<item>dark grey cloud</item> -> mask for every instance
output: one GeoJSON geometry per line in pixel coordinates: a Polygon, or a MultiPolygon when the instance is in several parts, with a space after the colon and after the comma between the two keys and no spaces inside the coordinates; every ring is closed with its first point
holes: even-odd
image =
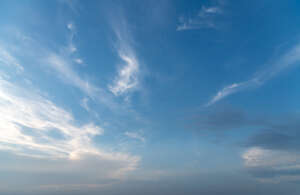
{"type": "Polygon", "coordinates": [[[242,157],[244,160],[246,173],[257,179],[272,182],[280,182],[285,181],[300,182],[300,113],[275,114],[250,113],[245,110],[227,105],[228,106],[217,106],[204,111],[195,118],[194,128],[199,132],[205,132],[222,141],[232,138],[224,136],[239,132],[241,135],[243,131],[247,131],[250,136],[241,140],[237,141],[241,148],[246,150],[242,157]]]}
{"type": "Polygon", "coordinates": [[[246,142],[245,146],[252,147],[259,147],[267,149],[276,150],[292,150],[296,151],[300,149],[300,144],[299,139],[300,141],[300,135],[296,134],[297,135],[293,135],[289,132],[285,132],[285,129],[282,129],[283,134],[272,129],[268,129],[266,130],[262,130],[262,132],[254,135],[249,138],[246,142]]]}
{"type": "Polygon", "coordinates": [[[259,132],[252,136],[247,140],[245,145],[249,147],[260,147],[265,149],[291,151],[298,151],[300,148],[300,115],[297,113],[290,113],[292,114],[287,114],[283,116],[269,117],[268,122],[264,123],[264,125],[259,130],[259,132]]]}
{"type": "Polygon", "coordinates": [[[206,110],[199,114],[194,119],[193,128],[200,132],[206,131],[207,132],[211,132],[216,136],[221,135],[217,132],[240,131],[244,131],[245,128],[252,129],[253,134],[245,141],[240,144],[245,147],[261,147],[266,149],[287,150],[300,150],[300,114],[296,113],[291,113],[283,115],[272,115],[253,113],[251,114],[240,108],[227,105],[225,106],[219,106],[206,110]]]}
{"type": "Polygon", "coordinates": [[[256,178],[261,179],[272,181],[277,181],[288,180],[294,182],[300,182],[300,151],[299,153],[300,145],[300,124],[298,124],[298,120],[292,119],[294,120],[288,119],[284,120],[285,116],[279,121],[274,121],[274,123],[283,123],[278,125],[272,125],[267,128],[263,129],[258,133],[248,138],[248,139],[244,145],[250,148],[260,148],[264,152],[263,156],[259,156],[256,158],[264,163],[270,164],[269,166],[265,166],[258,164],[258,166],[247,168],[247,172],[251,175],[256,178]]]}
{"type": "Polygon", "coordinates": [[[247,118],[244,113],[241,110],[224,108],[213,112],[209,113],[205,116],[202,116],[199,120],[199,126],[205,129],[220,129],[220,128],[225,130],[235,128],[241,127],[242,126],[249,122],[247,118]]]}
{"type": "Polygon", "coordinates": [[[271,181],[275,181],[279,182],[283,180],[294,182],[300,182],[300,151],[299,153],[300,145],[300,128],[299,117],[297,113],[286,116],[278,117],[273,118],[272,121],[257,133],[249,138],[245,143],[245,146],[251,148],[260,148],[264,152],[263,156],[257,157],[258,160],[263,161],[268,164],[269,162],[269,166],[263,166],[259,164],[258,165],[247,169],[248,173],[257,178],[271,181]]]}
{"type": "Polygon", "coordinates": [[[263,126],[267,121],[264,117],[252,116],[251,116],[246,112],[243,109],[231,106],[225,105],[227,106],[219,106],[211,108],[207,108],[209,109],[203,111],[194,118],[194,127],[198,130],[221,131],[226,131],[248,126],[263,126]]]}

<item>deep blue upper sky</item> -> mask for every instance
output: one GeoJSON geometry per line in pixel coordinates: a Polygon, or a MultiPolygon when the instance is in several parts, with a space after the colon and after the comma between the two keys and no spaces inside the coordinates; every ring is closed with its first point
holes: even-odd
{"type": "Polygon", "coordinates": [[[190,1],[177,0],[151,1],[142,0],[86,1],[81,0],[29,1],[4,0],[0,2],[0,178],[0,194],[6,195],[33,194],[45,195],[90,194],[154,194],[255,195],[298,195],[300,191],[300,121],[300,67],[300,1],[259,0],[247,1],[216,0],[190,1]]]}

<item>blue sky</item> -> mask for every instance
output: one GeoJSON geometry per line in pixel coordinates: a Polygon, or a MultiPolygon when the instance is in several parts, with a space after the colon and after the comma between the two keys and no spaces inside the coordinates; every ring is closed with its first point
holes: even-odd
{"type": "Polygon", "coordinates": [[[299,142],[300,94],[299,88],[300,76],[300,42],[299,15],[300,2],[295,0],[283,1],[266,0],[242,1],[221,0],[185,1],[178,0],[152,1],[131,0],[127,1],[85,1],[75,0],[39,1],[35,0],[23,1],[0,1],[0,187],[0,194],[8,195],[31,194],[47,195],[88,194],[158,194],[253,195],[280,194],[295,195],[300,194],[300,146],[299,142]]]}

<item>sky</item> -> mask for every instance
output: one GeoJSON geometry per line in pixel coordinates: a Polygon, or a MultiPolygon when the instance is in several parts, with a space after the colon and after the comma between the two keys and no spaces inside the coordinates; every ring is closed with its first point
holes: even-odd
{"type": "Polygon", "coordinates": [[[207,195],[300,195],[300,87],[300,0],[281,1],[277,0],[188,0],[127,0],[101,0],[97,1],[67,0],[46,1],[30,0],[26,1],[2,0],[0,7],[0,195],[94,195],[98,194],[111,195],[192,195],[196,194],[207,195]]]}

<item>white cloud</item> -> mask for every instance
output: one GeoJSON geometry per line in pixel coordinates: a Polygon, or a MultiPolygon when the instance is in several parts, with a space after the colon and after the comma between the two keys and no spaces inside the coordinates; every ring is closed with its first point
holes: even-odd
{"type": "Polygon", "coordinates": [[[300,156],[297,152],[263,149],[259,147],[254,147],[249,149],[242,154],[242,158],[244,162],[245,167],[249,169],[250,171],[254,172],[258,179],[263,182],[272,182],[289,181],[300,180],[300,176],[299,172],[300,168],[300,156]],[[295,172],[295,174],[292,173],[295,172]]]}
{"type": "Polygon", "coordinates": [[[146,141],[145,137],[144,137],[138,132],[130,132],[126,131],[124,134],[128,137],[134,139],[136,139],[142,142],[145,142],[146,141]]]}
{"type": "Polygon", "coordinates": [[[230,95],[250,87],[255,87],[260,86],[266,82],[267,81],[271,79],[282,71],[300,62],[300,44],[297,44],[282,55],[267,69],[258,72],[250,79],[246,81],[238,83],[235,83],[225,87],[219,91],[218,91],[216,95],[211,98],[211,100],[205,105],[207,106],[211,105],[224,98],[230,95]]]}
{"type": "Polygon", "coordinates": [[[17,59],[12,56],[8,51],[0,46],[0,65],[4,65],[2,64],[9,66],[13,66],[18,69],[16,70],[19,72],[23,72],[24,69],[20,64],[17,59]]]}
{"type": "Polygon", "coordinates": [[[72,44],[74,43],[70,43],[68,48],[71,54],[72,53],[73,53],[77,51],[77,47],[76,49],[75,45],[72,44]]]}
{"type": "Polygon", "coordinates": [[[88,105],[88,100],[89,102],[88,97],[87,99],[86,97],[82,99],[80,104],[85,110],[90,111],[90,109],[88,105]]]}
{"type": "Polygon", "coordinates": [[[222,13],[222,9],[221,11],[220,7],[206,7],[204,5],[199,13],[200,16],[207,16],[209,14],[218,14],[222,13]]]}
{"type": "Polygon", "coordinates": [[[71,22],[67,24],[67,27],[70,32],[68,39],[70,40],[68,40],[69,42],[68,47],[67,47],[69,51],[69,53],[72,53],[77,52],[77,49],[74,43],[74,38],[76,34],[76,28],[74,23],[71,22]]]}
{"type": "Polygon", "coordinates": [[[188,30],[196,29],[209,28],[218,28],[218,26],[216,22],[215,21],[215,17],[223,13],[222,8],[219,6],[208,7],[202,6],[201,10],[200,10],[196,16],[190,17],[180,16],[179,19],[179,24],[177,27],[177,31],[188,30]]]}
{"type": "MultiPolygon", "coordinates": [[[[52,73],[64,82],[79,89],[91,100],[101,104],[114,111],[119,111],[124,109],[123,105],[118,105],[113,99],[113,95],[105,89],[95,85],[95,83],[89,81],[81,76],[74,68],[75,63],[84,63],[82,59],[77,56],[79,52],[75,53],[70,52],[69,47],[71,45],[75,47],[71,51],[77,50],[75,46],[73,42],[73,36],[75,36],[75,27],[74,23],[65,24],[67,29],[71,28],[71,29],[67,37],[72,44],[67,45],[60,45],[57,50],[51,49],[37,40],[32,37],[25,36],[18,30],[11,31],[16,35],[14,40],[13,38],[13,42],[19,43],[11,49],[14,52],[9,53],[8,50],[4,50],[4,47],[0,47],[2,50],[2,57],[0,53],[0,65],[2,61],[11,66],[16,68],[16,65],[20,65],[18,59],[17,61],[16,56],[20,56],[21,59],[25,59],[29,60],[31,64],[42,64],[44,70],[49,73],[49,68],[55,71],[52,73]],[[22,37],[28,37],[25,42],[22,37]]],[[[9,41],[5,41],[6,48],[10,48],[7,46],[13,45],[9,41]]],[[[22,69],[24,68],[20,66],[22,69]]]]}
{"type": "Polygon", "coordinates": [[[225,87],[215,95],[207,105],[208,106],[212,105],[213,104],[223,98],[233,93],[238,90],[240,90],[243,86],[244,88],[245,83],[235,83],[231,85],[225,87]]]}
{"type": "Polygon", "coordinates": [[[294,164],[300,165],[300,156],[292,152],[263,149],[259,147],[254,147],[247,150],[244,154],[243,152],[242,158],[244,159],[245,165],[245,166],[250,167],[270,167],[281,168],[283,169],[293,165],[294,166],[296,165],[294,164]]]}
{"type": "Polygon", "coordinates": [[[106,152],[94,146],[92,139],[94,136],[103,134],[103,129],[95,124],[91,123],[76,126],[76,122],[71,113],[57,106],[52,102],[39,94],[33,90],[28,91],[0,77],[0,111],[1,115],[0,122],[0,149],[10,151],[15,154],[36,158],[49,159],[82,160],[92,157],[96,162],[107,161],[117,162],[120,166],[113,169],[110,173],[112,177],[118,177],[129,171],[134,170],[138,164],[139,158],[128,154],[116,152],[106,152]]]}
{"type": "Polygon", "coordinates": [[[74,58],[72,53],[76,52],[77,50],[73,40],[76,33],[76,28],[74,23],[71,22],[67,24],[67,28],[70,30],[69,41],[69,46],[67,47],[71,51],[66,53],[62,52],[57,53],[57,52],[50,51],[46,53],[46,57],[43,60],[43,62],[49,65],[57,72],[60,79],[71,85],[78,88],[83,92],[90,98],[95,101],[99,101],[111,109],[117,110],[116,103],[111,99],[110,94],[105,91],[101,88],[96,86],[92,83],[86,80],[79,76],[73,68],[74,62],[80,64],[84,63],[81,58],[74,58]]]}
{"type": "Polygon", "coordinates": [[[53,53],[52,52],[45,60],[46,64],[47,63],[55,70],[60,74],[61,79],[65,80],[68,83],[80,89],[92,98],[95,98],[96,94],[96,93],[101,90],[99,89],[92,84],[85,80],[84,80],[73,70],[71,65],[72,65],[67,57],[53,53]]]}
{"type": "MultiPolygon", "coordinates": [[[[73,178],[88,172],[88,178],[94,177],[96,182],[101,178],[121,178],[127,173],[136,169],[140,161],[140,157],[123,152],[117,148],[111,148],[104,145],[99,146],[100,142],[94,143],[93,140],[96,136],[101,136],[105,131],[93,122],[82,124],[82,121],[75,119],[70,110],[66,110],[49,99],[41,92],[33,86],[35,82],[28,84],[29,89],[11,82],[3,69],[0,73],[0,150],[7,151],[18,156],[21,162],[27,159],[36,159],[39,163],[32,167],[31,162],[20,166],[14,166],[10,164],[4,164],[12,169],[4,169],[0,161],[0,170],[25,172],[36,171],[49,172],[48,168],[51,167],[50,171],[59,172],[64,176],[76,172],[72,177],[73,178]],[[56,163],[56,167],[51,165],[56,163]]],[[[86,97],[81,102],[83,107],[90,110],[91,113],[98,117],[97,113],[89,105],[90,101],[100,102],[112,109],[116,108],[121,110],[112,99],[113,95],[107,91],[86,80],[74,69],[73,64],[83,62],[77,55],[78,53],[69,52],[68,45],[64,45],[58,46],[58,50],[52,50],[41,42],[32,38],[26,38],[26,43],[19,37],[9,43],[10,39],[5,41],[6,49],[10,45],[15,46],[9,53],[4,47],[0,47],[0,65],[12,67],[23,70],[27,64],[23,64],[24,68],[18,63],[24,61],[34,64],[41,64],[42,68],[47,72],[51,71],[56,76],[66,83],[79,89],[83,92],[86,97]],[[14,45],[10,44],[13,42],[18,43],[14,45]]],[[[75,52],[76,48],[73,42],[73,37],[75,33],[73,25],[67,25],[67,29],[71,31],[69,36],[73,47],[75,52]]],[[[16,83],[23,79],[26,81],[25,74],[22,74],[16,83]]],[[[66,181],[71,185],[76,184],[66,181]]],[[[83,182],[79,179],[79,183],[83,182]]]]}
{"type": "Polygon", "coordinates": [[[130,91],[137,89],[137,88],[139,84],[140,64],[135,51],[132,47],[132,42],[130,34],[125,21],[122,22],[124,23],[118,23],[120,24],[114,26],[114,30],[117,38],[117,44],[116,49],[120,58],[124,63],[120,66],[118,70],[118,74],[115,77],[113,83],[108,85],[108,89],[116,96],[122,95],[127,93],[130,91]]]}
{"type": "Polygon", "coordinates": [[[83,64],[83,60],[79,58],[77,58],[73,60],[78,64],[83,64]]]}
{"type": "Polygon", "coordinates": [[[113,85],[109,85],[109,89],[113,94],[117,96],[125,93],[137,87],[138,83],[139,64],[137,60],[134,56],[130,56],[120,52],[120,57],[125,63],[125,65],[118,70],[118,74],[116,77],[113,85]]]}
{"type": "Polygon", "coordinates": [[[72,31],[75,29],[73,28],[75,28],[73,23],[68,23],[67,26],[68,29],[72,31]]]}
{"type": "MultiPolygon", "coordinates": [[[[72,59],[68,56],[58,54],[54,53],[48,53],[48,56],[42,61],[47,64],[56,71],[57,75],[60,79],[64,81],[68,84],[78,88],[90,98],[94,101],[104,103],[102,104],[113,110],[117,109],[116,103],[112,100],[108,93],[101,88],[96,86],[92,83],[82,78],[76,73],[72,67],[72,59]]],[[[121,108],[120,106],[119,109],[121,108]]]]}

